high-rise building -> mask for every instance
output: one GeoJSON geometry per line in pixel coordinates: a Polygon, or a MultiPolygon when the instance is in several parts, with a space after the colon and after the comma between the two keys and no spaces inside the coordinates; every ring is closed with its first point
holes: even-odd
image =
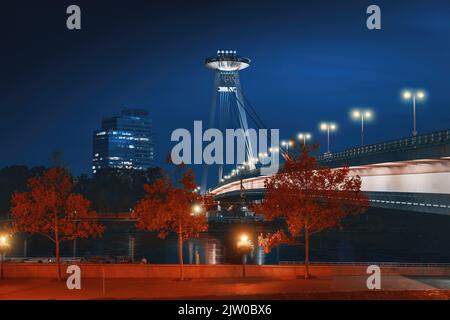
{"type": "Polygon", "coordinates": [[[108,168],[121,168],[128,169],[143,170],[153,166],[154,162],[154,149],[152,135],[152,124],[147,111],[138,109],[123,109],[121,115],[103,119],[101,129],[94,132],[93,139],[93,173],[96,173],[99,169],[108,168]]]}

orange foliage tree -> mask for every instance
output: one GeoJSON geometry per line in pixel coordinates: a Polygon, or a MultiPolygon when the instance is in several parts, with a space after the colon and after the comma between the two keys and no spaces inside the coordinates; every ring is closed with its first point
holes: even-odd
{"type": "MultiPolygon", "coordinates": [[[[311,148],[302,145],[298,157],[292,157],[286,160],[284,167],[280,169],[278,173],[265,180],[265,198],[263,202],[252,207],[254,211],[261,214],[268,220],[279,218],[285,221],[288,234],[283,229],[271,234],[260,235],[259,242],[267,253],[272,247],[282,243],[291,244],[296,243],[298,238],[303,234],[305,251],[305,278],[309,278],[309,236],[313,233],[319,232],[327,228],[337,226],[345,216],[364,212],[368,205],[368,199],[361,190],[361,180],[359,176],[350,176],[348,166],[332,169],[319,166],[315,157],[310,155],[311,148]]],[[[314,145],[313,149],[318,148],[314,145]]]]}
{"type": "Polygon", "coordinates": [[[28,180],[29,192],[14,193],[11,200],[12,205],[11,210],[13,230],[34,234],[39,234],[44,236],[51,240],[55,245],[55,252],[57,267],[57,272],[58,280],[61,280],[60,256],[60,245],[62,241],[71,240],[93,236],[101,236],[104,231],[104,227],[98,223],[98,217],[95,211],[90,210],[90,202],[81,195],[72,193],[74,183],[71,177],[65,169],[56,167],[47,169],[41,176],[34,177],[28,180]]]}
{"type": "Polygon", "coordinates": [[[163,173],[163,177],[152,184],[148,184],[144,186],[145,192],[144,198],[137,203],[132,215],[137,221],[136,225],[138,229],[142,229],[150,231],[159,231],[159,237],[163,239],[171,232],[177,233],[178,239],[178,249],[180,268],[180,279],[184,281],[182,245],[184,241],[192,237],[198,237],[199,233],[207,230],[208,226],[205,212],[213,205],[213,200],[209,195],[203,196],[196,192],[196,186],[194,174],[191,170],[187,170],[182,175],[175,183],[172,180],[167,174],[163,173]]]}

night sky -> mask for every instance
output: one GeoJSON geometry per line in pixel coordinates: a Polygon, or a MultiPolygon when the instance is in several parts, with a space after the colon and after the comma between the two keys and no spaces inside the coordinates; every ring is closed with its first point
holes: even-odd
{"type": "Polygon", "coordinates": [[[407,87],[427,88],[428,100],[418,106],[418,133],[450,128],[450,1],[265,1],[235,0],[219,1],[135,1],[30,0],[2,2],[1,12],[0,143],[0,167],[16,164],[35,165],[48,163],[52,150],[62,151],[74,174],[91,173],[92,131],[99,128],[102,117],[117,115],[123,107],[145,108],[149,111],[154,123],[157,163],[161,165],[171,148],[170,135],[175,128],[192,128],[194,120],[208,120],[214,74],[203,66],[204,58],[215,54],[217,49],[231,49],[252,59],[252,66],[241,73],[241,81],[246,95],[269,128],[281,128],[281,136],[286,139],[299,131],[309,131],[324,144],[326,136],[318,131],[318,123],[324,119],[338,122],[339,130],[332,138],[332,151],[358,145],[360,140],[358,123],[351,122],[348,111],[355,106],[371,106],[377,116],[366,128],[366,143],[408,136],[412,129],[411,106],[400,101],[400,89],[407,87]],[[69,31],[66,27],[66,7],[71,4],[80,5],[82,12],[82,31],[69,31]],[[366,7],[371,4],[380,5],[382,12],[382,31],[369,31],[366,27],[366,7]]]}

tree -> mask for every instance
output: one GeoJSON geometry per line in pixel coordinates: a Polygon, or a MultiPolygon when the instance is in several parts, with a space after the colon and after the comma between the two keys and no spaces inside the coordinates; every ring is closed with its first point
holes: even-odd
{"type": "Polygon", "coordinates": [[[64,168],[50,168],[41,175],[28,180],[28,187],[30,190],[26,192],[18,192],[14,193],[11,200],[12,206],[11,211],[13,228],[18,231],[34,234],[39,234],[45,236],[55,244],[55,252],[57,267],[57,272],[58,280],[61,280],[60,256],[60,245],[63,241],[102,235],[104,231],[104,227],[97,222],[97,212],[90,210],[90,202],[81,195],[72,193],[74,185],[72,178],[64,168]]]}
{"type": "MultiPolygon", "coordinates": [[[[336,169],[332,169],[319,166],[315,157],[309,155],[311,147],[302,146],[299,156],[287,159],[283,168],[276,174],[265,180],[265,198],[263,202],[252,207],[255,212],[262,214],[266,219],[271,220],[278,218],[284,219],[288,233],[283,230],[261,236],[259,240],[265,251],[269,252],[273,246],[283,243],[290,244],[296,243],[297,239],[303,234],[305,251],[305,278],[309,278],[309,238],[311,234],[339,225],[340,221],[349,214],[355,214],[364,212],[368,205],[368,198],[360,191],[361,185],[361,180],[359,176],[350,176],[348,166],[336,169]]],[[[318,148],[314,145],[313,149],[318,148]]]]}
{"type": "Polygon", "coordinates": [[[180,279],[184,281],[182,245],[184,241],[192,237],[198,237],[199,233],[206,231],[208,226],[205,213],[213,204],[212,198],[209,195],[203,196],[196,192],[195,178],[192,171],[188,170],[183,173],[180,179],[173,183],[171,177],[162,172],[162,177],[151,184],[144,185],[145,193],[143,199],[139,201],[134,210],[132,216],[137,219],[136,228],[151,231],[159,231],[159,237],[163,239],[167,236],[169,232],[175,232],[178,237],[178,251],[180,267],[180,279]]]}

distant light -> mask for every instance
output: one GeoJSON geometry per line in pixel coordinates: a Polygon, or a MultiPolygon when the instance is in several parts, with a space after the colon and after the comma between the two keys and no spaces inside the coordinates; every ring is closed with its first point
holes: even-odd
{"type": "Polygon", "coordinates": [[[309,140],[311,138],[311,134],[309,133],[299,133],[298,135],[298,139],[301,140],[309,140]]]}
{"type": "Polygon", "coordinates": [[[334,123],[328,123],[324,122],[320,124],[320,130],[323,131],[329,131],[327,130],[333,131],[337,129],[337,125],[334,123]]]}
{"type": "Polygon", "coordinates": [[[404,90],[402,93],[402,98],[405,100],[409,100],[414,97],[414,98],[418,100],[422,100],[426,98],[426,95],[424,90],[410,91],[412,90],[404,90]]]}
{"type": "Polygon", "coordinates": [[[408,100],[412,98],[412,92],[408,90],[405,90],[405,92],[404,90],[402,94],[403,98],[403,99],[408,100]]]}
{"type": "Polygon", "coordinates": [[[361,112],[358,110],[353,110],[352,113],[352,117],[355,118],[359,118],[361,116],[361,112]]]}
{"type": "Polygon", "coordinates": [[[279,148],[277,147],[270,147],[269,150],[269,152],[273,153],[277,153],[279,150],[279,148]]]}
{"type": "Polygon", "coordinates": [[[369,119],[371,118],[373,114],[371,110],[366,110],[354,109],[353,111],[352,109],[351,115],[353,119],[358,120],[363,117],[367,119],[369,119]]]}
{"type": "Polygon", "coordinates": [[[247,250],[252,248],[252,242],[247,234],[244,233],[240,235],[238,240],[237,245],[238,248],[242,248],[247,250]]]}
{"type": "Polygon", "coordinates": [[[10,245],[10,237],[7,235],[0,235],[0,249],[5,249],[9,247],[10,245]]]}
{"type": "Polygon", "coordinates": [[[193,204],[192,211],[195,214],[200,214],[202,211],[202,207],[200,205],[196,204],[194,206],[193,204]]]}
{"type": "Polygon", "coordinates": [[[422,91],[418,91],[416,95],[418,99],[422,100],[423,99],[425,98],[425,93],[422,91]]]}

